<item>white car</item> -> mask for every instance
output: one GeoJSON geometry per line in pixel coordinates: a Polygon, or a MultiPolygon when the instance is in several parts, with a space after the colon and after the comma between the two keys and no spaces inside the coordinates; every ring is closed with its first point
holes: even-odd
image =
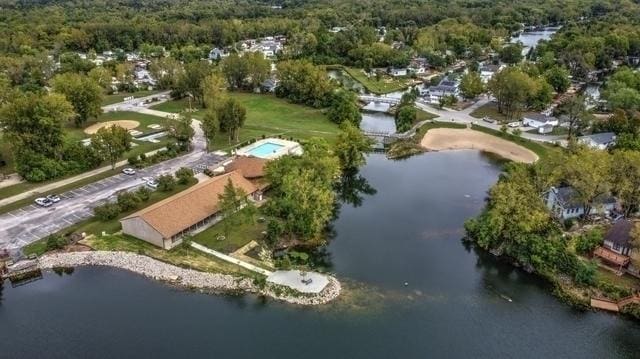
{"type": "Polygon", "coordinates": [[[47,199],[53,203],[56,203],[60,201],[61,199],[58,195],[54,194],[53,194],[46,196],[46,200],[47,199]]]}
{"type": "Polygon", "coordinates": [[[35,203],[40,206],[44,207],[48,207],[54,204],[53,203],[51,200],[50,200],[46,198],[42,197],[35,199],[35,203]]]}
{"type": "Polygon", "coordinates": [[[146,181],[146,185],[154,189],[156,189],[158,186],[158,182],[152,179],[148,181],[146,181]]]}
{"type": "Polygon", "coordinates": [[[124,168],[122,171],[123,174],[130,175],[135,175],[136,173],[135,169],[131,168],[124,168]]]}
{"type": "Polygon", "coordinates": [[[516,128],[521,126],[521,122],[519,121],[516,121],[508,123],[508,127],[515,128],[516,128]]]}

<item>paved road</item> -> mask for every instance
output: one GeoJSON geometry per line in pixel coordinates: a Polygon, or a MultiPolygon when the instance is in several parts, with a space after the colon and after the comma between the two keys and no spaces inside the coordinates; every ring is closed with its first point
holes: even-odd
{"type": "MultiPolygon", "coordinates": [[[[182,167],[194,168],[197,172],[208,166],[216,165],[228,159],[224,156],[206,152],[206,142],[198,121],[194,120],[192,124],[195,134],[192,144],[193,150],[188,154],[142,169],[134,176],[119,174],[61,194],[62,201],[48,208],[41,208],[35,205],[30,205],[0,216],[0,249],[7,248],[11,250],[15,250],[35,241],[81,221],[91,216],[93,208],[105,202],[114,200],[117,193],[144,185],[141,177],[172,173],[182,167]]],[[[126,110],[131,111],[139,111],[144,108],[127,105],[126,110]]]]}

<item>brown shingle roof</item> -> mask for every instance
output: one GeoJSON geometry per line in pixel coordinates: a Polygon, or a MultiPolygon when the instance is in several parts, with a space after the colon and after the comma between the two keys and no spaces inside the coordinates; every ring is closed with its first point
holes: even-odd
{"type": "Polygon", "coordinates": [[[255,178],[264,177],[265,173],[264,169],[266,164],[268,160],[256,157],[239,156],[234,159],[229,165],[225,166],[225,170],[229,172],[234,171],[238,171],[246,178],[252,179],[255,178]]]}
{"type": "Polygon", "coordinates": [[[143,209],[122,219],[141,218],[161,234],[165,238],[169,238],[175,235],[206,218],[218,212],[218,195],[223,193],[224,187],[230,179],[234,186],[241,188],[248,194],[255,192],[257,188],[238,172],[232,172],[209,179],[192,187],[143,209]]]}

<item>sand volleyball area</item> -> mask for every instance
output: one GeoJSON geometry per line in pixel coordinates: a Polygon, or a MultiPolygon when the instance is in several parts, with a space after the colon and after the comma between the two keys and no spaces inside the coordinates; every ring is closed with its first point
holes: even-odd
{"type": "Polygon", "coordinates": [[[85,133],[90,135],[94,134],[101,128],[106,127],[110,127],[114,125],[121,127],[128,130],[134,129],[140,126],[140,124],[138,121],[130,120],[118,120],[116,121],[108,121],[104,122],[96,123],[84,129],[85,133]]]}

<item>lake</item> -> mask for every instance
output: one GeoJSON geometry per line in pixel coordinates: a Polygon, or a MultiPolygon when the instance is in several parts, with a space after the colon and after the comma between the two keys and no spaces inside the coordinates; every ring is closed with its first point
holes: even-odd
{"type": "Polygon", "coordinates": [[[178,290],[124,271],[102,268],[78,268],[71,275],[46,273],[43,279],[14,289],[7,282],[0,294],[0,357],[95,358],[128,357],[179,358],[192,357],[249,358],[634,358],[640,351],[640,324],[605,313],[580,312],[560,302],[543,281],[462,242],[463,221],[482,210],[487,189],[496,181],[500,171],[499,165],[476,151],[456,151],[424,154],[400,161],[391,161],[378,154],[371,155],[359,178],[351,178],[349,189],[366,189],[363,177],[377,193],[358,195],[358,191],[343,191],[349,202],[342,205],[332,228],[333,235],[324,260],[347,289],[337,302],[321,307],[298,307],[250,296],[214,296],[178,290]]]}
{"type": "Polygon", "coordinates": [[[522,55],[526,56],[531,48],[536,46],[540,40],[549,40],[553,34],[555,34],[561,27],[547,27],[543,29],[538,31],[524,31],[520,33],[517,37],[513,37],[510,42],[514,43],[521,42],[523,45],[522,55]]]}

